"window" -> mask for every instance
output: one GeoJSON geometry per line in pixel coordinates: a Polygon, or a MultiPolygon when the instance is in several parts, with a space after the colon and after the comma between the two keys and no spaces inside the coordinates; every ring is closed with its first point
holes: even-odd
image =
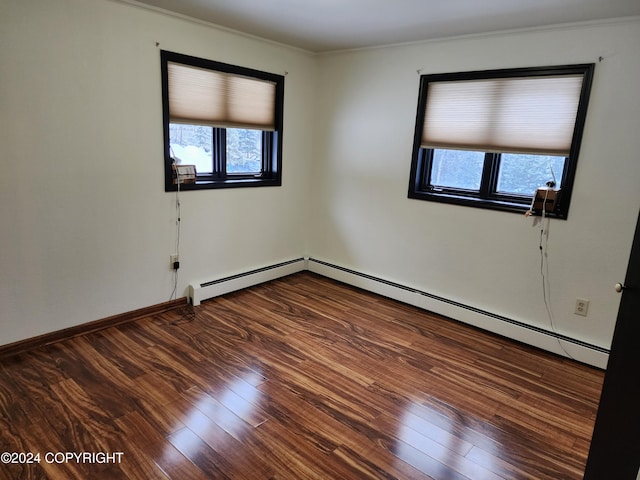
{"type": "Polygon", "coordinates": [[[567,217],[594,68],[594,64],[425,75],[421,76],[409,190],[409,197],[419,199],[524,213],[529,209],[535,190],[553,180],[558,193],[552,216],[559,218],[567,217]]]}
{"type": "Polygon", "coordinates": [[[164,138],[165,190],[172,191],[178,188],[174,165],[194,165],[196,172],[194,181],[181,183],[181,190],[258,186],[281,186],[282,160],[281,162],[284,83],[283,76],[165,51],[161,51],[164,138]]]}

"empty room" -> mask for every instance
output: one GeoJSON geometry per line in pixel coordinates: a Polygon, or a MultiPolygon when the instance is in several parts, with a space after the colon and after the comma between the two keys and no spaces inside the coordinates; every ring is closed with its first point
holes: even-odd
{"type": "Polygon", "coordinates": [[[640,203],[640,3],[630,0],[507,1],[365,0],[0,0],[0,437],[0,479],[543,479],[637,480],[640,464],[636,403],[640,362],[632,344],[640,341],[637,322],[638,241],[637,226],[640,203]]]}

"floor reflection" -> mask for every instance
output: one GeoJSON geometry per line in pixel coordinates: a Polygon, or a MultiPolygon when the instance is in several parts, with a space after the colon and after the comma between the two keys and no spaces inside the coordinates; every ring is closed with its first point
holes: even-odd
{"type": "Polygon", "coordinates": [[[241,379],[238,379],[219,394],[216,397],[220,403],[230,409],[236,415],[246,420],[251,419],[256,409],[256,404],[259,399],[259,394],[258,390],[241,379]]]}
{"type": "MultiPolygon", "coordinates": [[[[447,416],[424,405],[412,403],[408,405],[400,420],[397,435],[398,441],[393,451],[398,458],[430,475],[445,478],[450,469],[463,474],[484,475],[488,478],[493,478],[491,472],[496,470],[492,464],[494,458],[489,451],[479,449],[475,444],[473,439],[476,434],[469,431],[463,416],[457,412],[451,416],[447,416]],[[471,459],[482,459],[481,464],[471,459]]],[[[483,448],[489,447],[493,442],[483,443],[483,448]]]]}

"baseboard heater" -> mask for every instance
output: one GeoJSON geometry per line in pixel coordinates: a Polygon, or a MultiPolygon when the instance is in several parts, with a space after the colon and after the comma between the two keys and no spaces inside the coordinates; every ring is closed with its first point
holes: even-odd
{"type": "Polygon", "coordinates": [[[571,356],[577,360],[601,368],[605,368],[610,350],[559,333],[522,322],[411,287],[313,258],[309,258],[307,269],[312,272],[370,291],[467,324],[549,351],[565,356],[571,351],[571,356]],[[559,348],[559,341],[565,346],[559,348]]]}
{"type": "Polygon", "coordinates": [[[262,283],[305,270],[409,304],[417,307],[533,346],[565,356],[570,356],[579,361],[601,368],[606,368],[609,353],[608,349],[566,336],[554,331],[532,325],[404,285],[313,258],[298,258],[296,259],[217,279],[189,285],[188,292],[188,299],[191,304],[198,305],[204,300],[262,283]]]}
{"type": "Polygon", "coordinates": [[[201,283],[188,285],[188,297],[189,301],[193,306],[198,305],[204,300],[262,283],[295,273],[307,269],[307,261],[304,257],[295,259],[237,274],[201,283]]]}

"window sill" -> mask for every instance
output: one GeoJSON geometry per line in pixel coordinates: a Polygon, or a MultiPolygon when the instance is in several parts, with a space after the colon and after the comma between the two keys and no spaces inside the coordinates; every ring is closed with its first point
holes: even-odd
{"type": "MultiPolygon", "coordinates": [[[[194,182],[180,184],[180,191],[234,188],[268,187],[281,186],[281,178],[229,178],[227,179],[198,179],[194,182]]],[[[177,190],[177,185],[173,183],[165,186],[165,192],[172,192],[177,190]]]]}
{"type": "MultiPolygon", "coordinates": [[[[530,208],[530,202],[522,203],[499,199],[486,199],[469,196],[446,193],[438,193],[409,191],[408,198],[465,206],[502,211],[521,214],[525,214],[530,208]]],[[[547,212],[544,216],[560,219],[566,219],[566,217],[554,212],[547,212]]],[[[534,212],[533,216],[539,216],[540,212],[534,212]]]]}

